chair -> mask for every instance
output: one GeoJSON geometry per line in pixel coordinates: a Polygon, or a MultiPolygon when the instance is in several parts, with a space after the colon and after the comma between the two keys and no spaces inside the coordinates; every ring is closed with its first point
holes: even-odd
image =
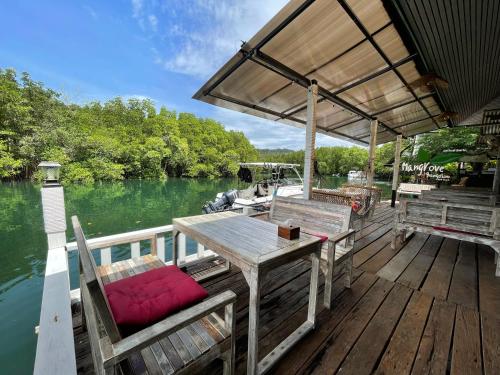
{"type": "Polygon", "coordinates": [[[268,220],[277,224],[289,224],[299,226],[302,232],[321,237],[323,241],[320,263],[320,267],[325,276],[324,306],[330,309],[332,305],[332,290],[334,273],[344,271],[344,284],[346,288],[350,288],[352,272],[353,241],[355,230],[349,228],[351,221],[351,207],[343,205],[317,201],[294,198],[274,196],[270,212],[266,213],[259,213],[256,217],[263,218],[268,220]]]}
{"type": "MultiPolygon", "coordinates": [[[[97,267],[77,217],[73,215],[72,220],[80,257],[81,274],[80,281],[83,320],[87,327],[94,365],[96,374],[114,374],[118,365],[123,373],[132,372],[139,362],[144,364],[150,373],[160,371],[167,374],[199,372],[217,357],[224,361],[224,374],[234,374],[235,336],[235,317],[234,304],[237,296],[231,291],[227,291],[202,301],[141,329],[129,335],[125,335],[115,321],[105,290],[103,281],[99,275],[101,270],[97,267]],[[225,307],[225,320],[221,319],[214,311],[225,307]],[[184,345],[194,350],[182,351],[184,345]]],[[[139,274],[150,269],[157,269],[165,266],[158,258],[150,255],[129,260],[130,269],[122,268],[116,278],[123,279],[128,274],[139,274]]]]}

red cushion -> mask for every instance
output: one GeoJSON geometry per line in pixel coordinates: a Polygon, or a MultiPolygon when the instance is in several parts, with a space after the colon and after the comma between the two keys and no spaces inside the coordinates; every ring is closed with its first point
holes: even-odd
{"type": "Polygon", "coordinates": [[[107,297],[115,320],[118,325],[134,326],[151,324],[200,300],[207,297],[208,293],[193,279],[175,266],[165,266],[110,283],[104,286],[107,297]]]}

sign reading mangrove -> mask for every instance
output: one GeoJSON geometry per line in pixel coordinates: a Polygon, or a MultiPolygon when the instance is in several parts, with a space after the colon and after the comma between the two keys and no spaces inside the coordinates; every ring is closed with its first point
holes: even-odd
{"type": "Polygon", "coordinates": [[[401,171],[409,173],[418,173],[418,177],[440,181],[446,181],[450,180],[450,175],[445,174],[443,166],[434,165],[429,162],[418,164],[411,164],[403,162],[401,166],[401,171]]]}

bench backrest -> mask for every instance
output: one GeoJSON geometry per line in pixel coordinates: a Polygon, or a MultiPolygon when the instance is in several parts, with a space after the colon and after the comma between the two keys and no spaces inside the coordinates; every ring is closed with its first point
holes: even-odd
{"type": "Polygon", "coordinates": [[[93,303],[106,332],[113,344],[122,338],[112,315],[108,300],[106,296],[102,282],[98,272],[94,258],[89,247],[78,219],[76,216],[72,216],[72,222],[73,226],[80,258],[80,262],[82,278],[86,285],[93,303]]]}
{"type": "Polygon", "coordinates": [[[423,184],[402,183],[399,186],[399,191],[414,192],[420,192],[433,189],[437,187],[435,185],[423,184]]]}
{"type": "Polygon", "coordinates": [[[350,206],[334,204],[332,203],[294,198],[275,196],[272,203],[270,214],[271,220],[298,226],[308,231],[329,234],[335,234],[347,231],[349,228],[352,210],[350,206]]]}
{"type": "Polygon", "coordinates": [[[500,209],[494,207],[462,204],[447,202],[429,201],[428,200],[401,200],[398,213],[399,221],[404,223],[420,225],[432,227],[442,227],[465,232],[492,237],[496,240],[500,232],[500,220],[497,219],[499,214],[500,209]]]}
{"type": "Polygon", "coordinates": [[[465,204],[475,204],[482,205],[495,206],[497,201],[497,197],[494,193],[486,191],[471,190],[449,189],[433,189],[433,190],[422,192],[421,199],[434,200],[439,200],[443,201],[460,203],[465,204]]]}

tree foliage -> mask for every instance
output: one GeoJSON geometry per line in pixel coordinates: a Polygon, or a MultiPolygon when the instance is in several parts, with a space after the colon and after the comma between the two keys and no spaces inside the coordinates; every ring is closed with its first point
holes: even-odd
{"type": "Polygon", "coordinates": [[[120,180],[126,178],[143,178],[160,179],[168,176],[211,177],[236,175],[239,162],[255,160],[257,152],[242,132],[225,131],[223,126],[214,120],[201,118],[188,113],[178,114],[163,107],[158,111],[152,101],[148,100],[114,98],[104,103],[96,102],[80,105],[64,103],[57,92],[44,87],[41,83],[33,81],[27,73],[17,76],[13,69],[0,70],[0,179],[37,178],[37,164],[42,160],[56,161],[62,164],[62,181],[88,183],[105,180],[120,180]]]}
{"type": "MultiPolygon", "coordinates": [[[[316,149],[316,158],[320,175],[330,175],[335,174],[346,175],[351,170],[357,170],[366,171],[368,164],[368,149],[356,146],[349,147],[337,146],[332,147],[320,147],[316,149]]],[[[301,171],[304,161],[304,151],[276,150],[259,150],[259,159],[262,161],[268,161],[301,164],[301,171]]],[[[391,162],[394,157],[394,143],[390,142],[376,148],[375,171],[378,176],[387,176],[392,174],[392,167],[385,167],[385,164],[391,162]]]]}

